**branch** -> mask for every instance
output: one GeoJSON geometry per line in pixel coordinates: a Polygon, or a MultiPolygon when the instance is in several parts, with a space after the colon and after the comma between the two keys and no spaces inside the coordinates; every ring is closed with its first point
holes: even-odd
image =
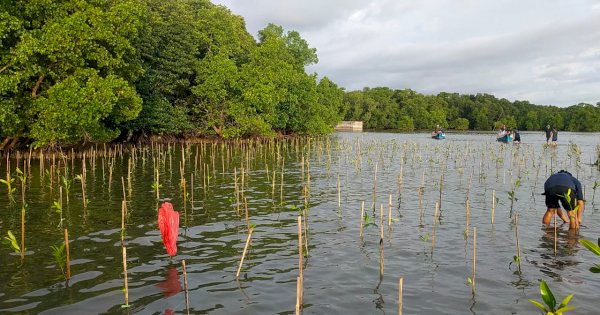
{"type": "Polygon", "coordinates": [[[44,76],[42,73],[36,82],[34,87],[33,87],[31,95],[32,95],[32,98],[36,98],[36,95],[39,88],[44,78],[44,76]]]}

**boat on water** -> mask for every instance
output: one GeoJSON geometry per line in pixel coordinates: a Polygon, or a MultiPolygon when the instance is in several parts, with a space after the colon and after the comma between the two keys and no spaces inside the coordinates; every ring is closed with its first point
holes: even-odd
{"type": "Polygon", "coordinates": [[[512,135],[506,134],[505,135],[497,137],[497,141],[499,142],[508,143],[513,141],[513,139],[512,135]]]}
{"type": "Polygon", "coordinates": [[[437,140],[441,140],[446,138],[445,133],[441,132],[437,133],[433,132],[435,133],[432,133],[432,138],[437,140]]]}

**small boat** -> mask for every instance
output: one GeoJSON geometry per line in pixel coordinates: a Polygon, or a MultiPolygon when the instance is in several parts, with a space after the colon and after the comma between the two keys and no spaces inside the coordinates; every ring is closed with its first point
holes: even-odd
{"type": "Polygon", "coordinates": [[[432,136],[433,139],[440,140],[445,139],[445,133],[433,133],[432,136]]]}
{"type": "Polygon", "coordinates": [[[499,142],[508,143],[513,141],[513,137],[510,135],[506,134],[506,135],[499,137],[497,137],[497,141],[499,142]]]}

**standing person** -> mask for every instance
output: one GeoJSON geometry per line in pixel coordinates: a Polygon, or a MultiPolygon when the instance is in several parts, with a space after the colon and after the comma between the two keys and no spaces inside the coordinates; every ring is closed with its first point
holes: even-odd
{"type": "Polygon", "coordinates": [[[543,224],[549,225],[553,216],[556,214],[565,222],[569,222],[569,229],[574,230],[578,229],[581,222],[582,214],[584,210],[584,203],[582,187],[579,180],[566,171],[562,170],[548,177],[544,185],[545,202],[547,209],[542,220],[543,224]],[[559,199],[561,206],[570,214],[568,219],[561,210],[559,204],[559,199]]]}
{"type": "Polygon", "coordinates": [[[513,142],[516,143],[520,143],[521,141],[521,139],[519,131],[516,128],[514,131],[514,137],[513,142]]]}
{"type": "Polygon", "coordinates": [[[552,130],[552,144],[556,146],[557,144],[557,136],[558,132],[555,126],[552,130]]]}
{"type": "Polygon", "coordinates": [[[549,144],[550,144],[551,134],[552,134],[552,130],[550,126],[551,125],[547,125],[545,129],[544,130],[546,134],[546,143],[549,144]]]}

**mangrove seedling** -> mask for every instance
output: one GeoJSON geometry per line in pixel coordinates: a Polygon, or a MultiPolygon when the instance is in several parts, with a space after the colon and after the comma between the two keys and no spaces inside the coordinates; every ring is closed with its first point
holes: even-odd
{"type": "Polygon", "coordinates": [[[508,192],[509,199],[511,200],[510,213],[511,217],[512,215],[514,202],[518,200],[515,195],[516,191],[521,185],[521,179],[522,178],[518,177],[514,184],[512,191],[508,192]]]}
{"type": "Polygon", "coordinates": [[[63,276],[66,280],[66,275],[64,269],[66,264],[65,243],[61,243],[60,245],[51,245],[50,247],[52,250],[52,254],[56,263],[60,269],[63,276]]]}
{"type": "Polygon", "coordinates": [[[65,176],[61,176],[62,186],[63,186],[65,190],[66,196],[67,206],[69,203],[69,194],[71,186],[72,180],[67,179],[67,177],[65,176]]]}
{"type": "Polygon", "coordinates": [[[63,210],[62,206],[58,201],[54,201],[52,207],[51,205],[52,210],[53,208],[57,214],[58,212],[60,216],[60,220],[58,226],[61,227],[62,227],[62,223],[64,220],[63,215],[62,217],[63,210]]]}
{"type": "Polygon", "coordinates": [[[543,302],[547,305],[543,305],[543,304],[535,300],[529,299],[529,301],[541,310],[542,314],[549,315],[561,315],[565,312],[575,308],[567,305],[573,296],[573,294],[567,295],[557,307],[556,300],[552,292],[549,287],[544,280],[541,280],[540,287],[540,291],[543,302]]]}
{"type": "Polygon", "coordinates": [[[21,254],[22,250],[16,238],[13,233],[9,230],[8,230],[7,234],[9,235],[6,237],[4,237],[5,241],[11,249],[13,249],[14,252],[18,254],[21,254]]]}
{"type": "Polygon", "coordinates": [[[11,204],[15,203],[14,192],[15,194],[16,188],[12,187],[12,183],[13,183],[15,179],[13,178],[8,177],[8,175],[7,174],[7,179],[0,179],[0,183],[6,184],[9,201],[11,204]]]}
{"type": "MultiPolygon", "coordinates": [[[[600,256],[600,238],[598,238],[598,240],[597,244],[589,240],[580,240],[580,243],[593,253],[598,256],[600,256]]],[[[596,265],[590,268],[589,270],[593,273],[600,273],[600,264],[596,264],[596,265]]]]}
{"type": "Polygon", "coordinates": [[[593,191],[592,204],[594,204],[595,194],[596,190],[600,185],[600,181],[599,183],[596,179],[594,182],[593,188],[592,186],[593,191]]]}

